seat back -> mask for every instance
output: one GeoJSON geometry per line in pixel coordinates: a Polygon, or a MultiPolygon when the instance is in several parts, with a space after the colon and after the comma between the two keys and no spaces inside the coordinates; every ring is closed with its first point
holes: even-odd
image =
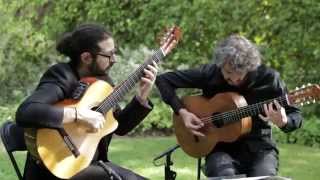
{"type": "Polygon", "coordinates": [[[12,121],[6,121],[1,127],[0,132],[2,141],[5,148],[8,154],[12,164],[15,170],[17,175],[20,180],[22,179],[22,175],[20,171],[14,156],[13,153],[15,151],[25,151],[26,149],[26,145],[24,139],[24,137],[23,128],[19,127],[12,121]]]}

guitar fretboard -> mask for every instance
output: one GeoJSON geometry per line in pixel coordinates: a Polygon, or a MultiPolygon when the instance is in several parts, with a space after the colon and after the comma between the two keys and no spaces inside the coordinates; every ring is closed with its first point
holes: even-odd
{"type": "Polygon", "coordinates": [[[287,107],[288,105],[288,103],[287,96],[280,96],[280,97],[272,99],[267,100],[265,101],[250,105],[238,108],[237,109],[221,113],[211,116],[210,119],[211,122],[223,120],[223,124],[227,124],[241,120],[243,118],[251,116],[256,116],[256,115],[264,113],[263,103],[264,104],[268,104],[277,100],[282,107],[287,107]]]}
{"type": "Polygon", "coordinates": [[[114,91],[107,97],[106,97],[96,110],[96,111],[100,112],[105,115],[109,110],[121,101],[128,92],[133,89],[137,82],[139,82],[144,73],[143,71],[147,66],[152,64],[153,61],[157,63],[157,64],[163,59],[164,55],[162,51],[162,49],[158,49],[153,55],[142,64],[131,74],[129,76],[127,79],[120,83],[120,85],[116,87],[114,91]]]}

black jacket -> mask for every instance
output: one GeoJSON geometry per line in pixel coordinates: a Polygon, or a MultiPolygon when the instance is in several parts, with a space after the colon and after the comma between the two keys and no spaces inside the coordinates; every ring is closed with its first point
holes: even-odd
{"type": "MultiPolygon", "coordinates": [[[[70,63],[59,63],[49,68],[44,74],[35,90],[19,107],[16,113],[16,121],[18,125],[27,128],[62,128],[63,109],[52,105],[64,99],[71,98],[74,90],[75,90],[79,83],[79,77],[74,69],[72,69],[70,63]]],[[[144,106],[134,97],[130,103],[122,110],[118,108],[113,113],[119,124],[119,125],[115,132],[118,135],[125,135],[143,120],[152,109],[153,104],[149,101],[150,109],[144,106]]],[[[107,153],[109,144],[112,137],[112,133],[102,138],[98,146],[98,149],[94,160],[99,160],[108,161],[107,153]]],[[[102,78],[112,85],[111,79],[107,76],[102,78]]]]}
{"type": "MultiPolygon", "coordinates": [[[[202,95],[209,98],[218,93],[229,92],[237,92],[245,97],[249,105],[269,99],[275,98],[286,93],[286,89],[284,84],[280,79],[279,73],[274,70],[263,65],[259,66],[257,70],[249,73],[248,74],[244,83],[239,87],[235,87],[228,84],[224,79],[220,68],[214,64],[207,64],[194,69],[179,71],[165,73],[157,77],[156,84],[164,101],[171,106],[175,113],[178,113],[179,109],[184,107],[180,99],[176,93],[176,89],[181,88],[196,88],[202,90],[202,95]]],[[[246,142],[248,141],[261,143],[269,147],[275,147],[274,143],[271,140],[271,126],[257,116],[253,118],[253,124],[252,131],[245,137],[237,141],[246,142]],[[262,132],[267,132],[266,130],[270,130],[266,137],[262,132]]],[[[281,129],[285,132],[290,132],[300,127],[302,122],[302,117],[299,109],[293,106],[289,106],[286,110],[288,118],[288,122],[286,126],[281,129]]],[[[253,147],[258,149],[261,147],[253,145],[253,147]]]]}

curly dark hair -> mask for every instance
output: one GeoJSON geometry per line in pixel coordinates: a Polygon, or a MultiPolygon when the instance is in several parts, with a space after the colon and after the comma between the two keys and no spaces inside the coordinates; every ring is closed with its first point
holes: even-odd
{"type": "Polygon", "coordinates": [[[262,58],[260,53],[258,49],[254,44],[244,37],[239,35],[232,35],[218,43],[213,55],[214,62],[220,67],[224,65],[225,63],[229,63],[233,69],[234,70],[238,72],[248,72],[254,70],[261,64],[262,58]]]}

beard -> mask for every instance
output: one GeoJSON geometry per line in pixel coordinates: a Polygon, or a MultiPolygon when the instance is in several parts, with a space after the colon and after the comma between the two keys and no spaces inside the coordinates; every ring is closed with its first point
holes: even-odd
{"type": "Polygon", "coordinates": [[[91,64],[89,68],[91,75],[96,76],[104,76],[108,74],[108,72],[113,65],[114,64],[109,64],[109,66],[107,68],[103,69],[99,68],[98,64],[97,63],[96,58],[91,64]]]}

